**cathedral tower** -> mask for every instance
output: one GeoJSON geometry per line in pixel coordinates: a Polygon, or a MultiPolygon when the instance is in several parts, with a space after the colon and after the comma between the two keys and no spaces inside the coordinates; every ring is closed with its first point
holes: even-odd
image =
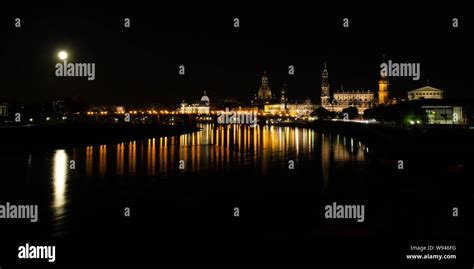
{"type": "MultiPolygon", "coordinates": [[[[388,104],[389,100],[389,83],[388,79],[386,75],[382,75],[378,83],[379,87],[378,96],[378,104],[380,105],[384,105],[388,104]]],[[[385,62],[385,54],[383,57],[383,62],[385,62]]]]}
{"type": "Polygon", "coordinates": [[[329,97],[330,99],[329,93],[329,89],[328,72],[326,67],[326,63],[324,63],[324,69],[322,73],[321,93],[321,106],[324,107],[328,106],[329,104],[329,97]]]}
{"type": "Polygon", "coordinates": [[[268,101],[272,99],[272,95],[271,90],[268,84],[268,78],[266,74],[266,71],[264,71],[264,73],[262,77],[262,83],[258,91],[257,99],[264,101],[268,101]]]}

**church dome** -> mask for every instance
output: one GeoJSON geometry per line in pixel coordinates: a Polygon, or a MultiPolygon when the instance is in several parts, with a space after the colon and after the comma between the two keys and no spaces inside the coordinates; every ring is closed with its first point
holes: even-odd
{"type": "Polygon", "coordinates": [[[268,78],[265,71],[262,77],[262,83],[258,91],[258,99],[263,100],[268,100],[272,99],[272,93],[270,88],[268,84],[268,78]]]}
{"type": "Polygon", "coordinates": [[[206,94],[206,91],[204,91],[204,95],[202,96],[200,101],[206,103],[210,103],[210,99],[209,98],[206,94]]]}

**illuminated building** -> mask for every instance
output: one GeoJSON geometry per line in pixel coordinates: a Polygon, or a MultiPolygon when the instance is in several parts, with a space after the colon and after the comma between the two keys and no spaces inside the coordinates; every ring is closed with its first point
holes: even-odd
{"type": "Polygon", "coordinates": [[[8,116],[8,104],[4,103],[0,104],[0,115],[1,117],[5,117],[8,116]]]}
{"type": "Polygon", "coordinates": [[[238,112],[247,113],[257,113],[259,109],[254,106],[239,106],[233,109],[233,110],[238,112]]]}
{"type": "Polygon", "coordinates": [[[409,102],[421,108],[426,112],[427,120],[427,124],[438,125],[465,125],[469,124],[473,122],[474,116],[474,109],[473,104],[471,100],[456,100],[434,99],[417,99],[409,102]]]}
{"type": "Polygon", "coordinates": [[[265,71],[262,77],[262,83],[259,89],[257,94],[252,102],[252,105],[257,106],[264,114],[297,117],[309,116],[314,110],[315,106],[309,98],[303,101],[295,101],[297,100],[289,101],[287,95],[286,85],[284,85],[281,91],[281,97],[279,101],[273,96],[270,88],[268,84],[268,78],[265,71]]]}
{"type": "Polygon", "coordinates": [[[366,91],[353,91],[347,92],[341,89],[341,91],[336,91],[333,98],[332,111],[341,112],[344,108],[351,107],[355,107],[358,109],[359,113],[363,113],[364,110],[371,108],[374,101],[374,93],[368,90],[366,91]]]}
{"type": "Polygon", "coordinates": [[[115,109],[115,113],[118,114],[124,114],[125,112],[125,107],[123,106],[116,106],[115,109]]]}
{"type": "MultiPolygon", "coordinates": [[[[385,105],[389,104],[390,100],[389,99],[389,82],[386,74],[382,75],[381,76],[378,83],[379,88],[378,95],[378,104],[381,105],[385,105]]],[[[385,55],[383,55],[383,63],[385,63],[385,55]]]]}
{"type": "Polygon", "coordinates": [[[358,113],[361,114],[367,109],[371,108],[374,103],[374,93],[369,90],[344,91],[341,84],[341,91],[335,91],[331,100],[330,95],[330,91],[328,77],[328,72],[325,63],[324,68],[322,75],[321,94],[321,106],[329,111],[334,112],[342,112],[343,109],[350,107],[354,107],[358,109],[358,113]]]}
{"type": "Polygon", "coordinates": [[[253,106],[254,105],[261,106],[266,104],[270,104],[274,98],[273,98],[271,90],[268,83],[268,78],[265,70],[261,80],[261,85],[257,93],[252,101],[253,106]]]}
{"type": "Polygon", "coordinates": [[[308,116],[315,110],[315,106],[310,99],[308,99],[302,102],[295,101],[293,102],[289,102],[285,104],[281,103],[282,104],[270,104],[264,106],[264,114],[278,115],[294,117],[303,117],[308,116]]]}
{"type": "Polygon", "coordinates": [[[378,83],[379,87],[378,96],[378,104],[381,105],[385,105],[389,103],[389,82],[387,77],[386,76],[382,76],[379,81],[378,83]]]}
{"type": "Polygon", "coordinates": [[[183,100],[180,107],[178,111],[181,113],[190,114],[210,114],[210,100],[205,91],[204,90],[204,94],[201,98],[200,101],[190,104],[187,103],[183,100]]]}
{"type": "Polygon", "coordinates": [[[328,72],[326,67],[326,63],[324,63],[324,69],[322,74],[321,93],[321,103],[322,107],[325,107],[329,105],[329,101],[330,97],[329,89],[328,72]]]}
{"type": "Polygon", "coordinates": [[[312,101],[309,98],[304,101],[299,103],[297,102],[289,102],[287,105],[287,113],[292,117],[306,117],[310,115],[315,109],[315,106],[312,101]]]}
{"type": "Polygon", "coordinates": [[[88,111],[88,114],[98,114],[102,115],[113,114],[124,114],[125,112],[125,107],[123,106],[91,106],[88,111]]]}
{"type": "Polygon", "coordinates": [[[426,111],[428,120],[428,124],[466,124],[466,119],[464,115],[466,110],[461,106],[457,106],[435,105],[427,105],[421,107],[426,111]]]}
{"type": "Polygon", "coordinates": [[[444,97],[444,91],[430,86],[424,86],[424,87],[408,91],[408,99],[409,101],[413,100],[422,99],[443,99],[444,97]]]}
{"type": "Polygon", "coordinates": [[[264,105],[264,113],[266,114],[287,116],[294,117],[303,117],[308,116],[315,110],[315,106],[309,98],[303,101],[289,101],[286,95],[287,91],[286,90],[286,86],[285,84],[281,92],[281,96],[280,103],[276,103],[268,104],[264,105]]]}

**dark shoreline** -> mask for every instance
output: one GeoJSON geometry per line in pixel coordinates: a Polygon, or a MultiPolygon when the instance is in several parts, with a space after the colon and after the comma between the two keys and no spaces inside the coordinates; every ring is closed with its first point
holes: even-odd
{"type": "Polygon", "coordinates": [[[160,137],[176,136],[199,131],[199,128],[195,126],[143,124],[90,124],[86,125],[72,124],[53,124],[49,125],[32,125],[16,126],[0,127],[0,143],[2,151],[19,150],[27,148],[57,147],[62,146],[119,142],[160,137]]]}
{"type": "MultiPolygon", "coordinates": [[[[470,129],[452,128],[427,128],[423,127],[417,128],[405,129],[395,126],[380,124],[367,124],[355,122],[349,122],[325,120],[318,120],[313,122],[298,122],[275,124],[272,126],[287,127],[310,128],[322,133],[338,134],[355,138],[368,145],[385,149],[389,148],[394,151],[407,150],[423,147],[434,146],[440,149],[446,147],[446,150],[453,149],[452,147],[455,146],[454,150],[466,151],[473,148],[474,144],[474,130],[470,129]]],[[[431,151],[427,148],[427,152],[431,151]]]]}
{"type": "Polygon", "coordinates": [[[435,128],[436,126],[429,128],[422,128],[404,129],[397,126],[393,126],[380,124],[369,124],[353,122],[348,122],[324,120],[320,120],[310,123],[299,123],[276,125],[274,126],[286,126],[312,129],[319,133],[338,135],[353,138],[361,142],[370,148],[370,153],[378,165],[388,167],[396,167],[399,160],[418,165],[417,169],[421,170],[435,168],[459,172],[462,171],[474,173],[472,166],[474,162],[474,130],[470,129],[450,128],[446,126],[442,128],[435,128]]]}

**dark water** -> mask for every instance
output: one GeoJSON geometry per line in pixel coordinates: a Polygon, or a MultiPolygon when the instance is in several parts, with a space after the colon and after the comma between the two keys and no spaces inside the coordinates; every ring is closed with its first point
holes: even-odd
{"type": "Polygon", "coordinates": [[[383,160],[367,146],[353,138],[335,134],[326,134],[303,128],[262,126],[258,127],[203,125],[200,132],[173,137],[159,138],[100,145],[89,145],[47,150],[33,149],[29,152],[5,153],[0,155],[0,203],[39,204],[39,223],[17,220],[3,220],[1,232],[4,257],[10,263],[17,262],[17,246],[23,243],[57,245],[57,263],[110,263],[120,261],[133,263],[247,261],[308,262],[401,261],[410,243],[428,242],[457,243],[462,257],[463,239],[467,238],[464,219],[460,221],[449,216],[452,206],[464,206],[465,201],[456,188],[462,185],[463,175],[418,174],[416,169],[406,173],[398,171],[392,160],[383,160]],[[358,223],[354,220],[324,220],[324,206],[334,201],[343,204],[366,204],[366,222],[358,223]],[[446,188],[445,179],[459,182],[446,188]],[[234,217],[234,207],[239,207],[240,217],[234,217]],[[123,216],[127,206],[130,210],[130,217],[123,216]]]}

